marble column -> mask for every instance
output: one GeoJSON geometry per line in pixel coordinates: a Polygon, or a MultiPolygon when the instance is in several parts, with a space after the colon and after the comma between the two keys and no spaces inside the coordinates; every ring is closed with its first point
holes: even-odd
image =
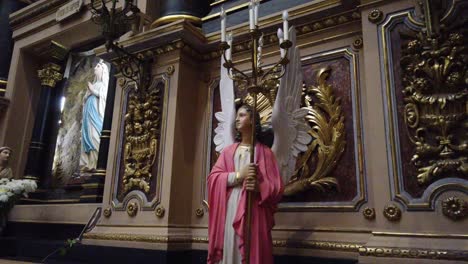
{"type": "Polygon", "coordinates": [[[41,82],[41,89],[39,101],[37,108],[33,131],[28,153],[28,158],[25,170],[25,178],[32,179],[39,182],[42,187],[44,187],[44,178],[48,171],[47,160],[49,147],[49,140],[51,132],[54,128],[53,121],[57,111],[56,107],[58,103],[57,98],[57,89],[61,82],[63,77],[63,63],[68,54],[69,49],[55,42],[51,42],[49,50],[51,55],[48,58],[49,62],[45,63],[38,72],[38,76],[41,82]]]}

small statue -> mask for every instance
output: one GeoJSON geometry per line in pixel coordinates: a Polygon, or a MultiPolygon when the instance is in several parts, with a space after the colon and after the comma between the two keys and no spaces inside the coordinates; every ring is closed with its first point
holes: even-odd
{"type": "Polygon", "coordinates": [[[10,167],[8,166],[9,164],[10,155],[12,154],[12,149],[6,146],[2,146],[4,147],[0,147],[0,178],[4,178],[11,179],[13,178],[13,173],[10,167]]]}

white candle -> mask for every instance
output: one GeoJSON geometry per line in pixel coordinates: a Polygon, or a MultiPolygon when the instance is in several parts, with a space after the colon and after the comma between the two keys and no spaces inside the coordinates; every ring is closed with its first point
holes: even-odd
{"type": "Polygon", "coordinates": [[[249,27],[251,30],[255,29],[254,18],[254,10],[252,2],[250,2],[249,5],[249,27]]]}
{"type": "Polygon", "coordinates": [[[226,13],[223,6],[222,5],[220,14],[221,22],[221,40],[222,42],[226,41],[226,13]]]}
{"type": "Polygon", "coordinates": [[[283,28],[284,36],[284,40],[288,40],[289,38],[289,34],[288,17],[288,12],[285,10],[283,13],[282,17],[283,19],[283,28]]]}
{"type": "MultiPolygon", "coordinates": [[[[280,27],[279,29],[278,27],[277,36],[279,40],[279,44],[281,45],[281,44],[284,40],[283,32],[280,27]]],[[[281,58],[283,58],[285,54],[285,50],[281,48],[280,49],[281,58]]]]}
{"type": "Polygon", "coordinates": [[[254,17],[255,25],[258,26],[259,9],[260,2],[259,0],[255,0],[254,5],[254,17]]]}
{"type": "Polygon", "coordinates": [[[232,48],[233,50],[232,44],[233,40],[233,36],[232,32],[230,32],[227,37],[227,42],[230,47],[227,51],[226,54],[226,58],[228,61],[232,59],[232,48]]]}

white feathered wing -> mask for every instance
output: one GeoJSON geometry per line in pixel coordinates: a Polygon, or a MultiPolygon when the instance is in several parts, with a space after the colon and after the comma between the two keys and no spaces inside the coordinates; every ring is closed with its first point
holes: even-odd
{"type": "Polygon", "coordinates": [[[227,146],[234,143],[235,137],[235,129],[234,125],[236,112],[235,113],[234,91],[234,87],[233,80],[229,78],[227,70],[223,65],[224,61],[222,56],[221,58],[220,81],[219,87],[220,91],[220,95],[221,105],[222,111],[214,114],[219,123],[215,130],[214,142],[216,146],[216,151],[220,152],[227,146]]]}
{"type": "Polygon", "coordinates": [[[310,142],[312,138],[307,132],[311,129],[304,119],[308,112],[307,108],[300,108],[303,81],[299,48],[296,47],[296,37],[295,28],[291,26],[289,33],[292,44],[288,54],[289,63],[287,66],[285,74],[281,79],[272,114],[272,125],[274,133],[274,142],[272,148],[277,160],[283,182],[287,183],[294,172],[297,158],[299,153],[307,150],[307,146],[310,142]]]}

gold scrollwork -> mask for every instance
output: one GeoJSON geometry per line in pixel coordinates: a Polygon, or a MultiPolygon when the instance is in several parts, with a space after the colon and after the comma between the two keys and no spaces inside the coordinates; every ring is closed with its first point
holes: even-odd
{"type": "Polygon", "coordinates": [[[56,86],[57,82],[61,81],[63,77],[63,76],[60,71],[61,71],[61,67],[59,65],[52,63],[46,63],[42,69],[38,70],[38,76],[41,82],[41,85],[46,86],[53,88],[56,86]]]}
{"type": "Polygon", "coordinates": [[[331,176],[332,171],[336,166],[343,153],[346,144],[345,137],[344,115],[340,103],[340,98],[335,98],[333,91],[333,87],[326,82],[331,73],[331,69],[327,67],[319,70],[317,77],[318,86],[312,86],[304,90],[304,104],[310,110],[306,117],[312,129],[308,132],[314,139],[309,145],[307,151],[298,158],[298,166],[290,182],[286,184],[284,193],[286,196],[296,194],[309,189],[314,189],[323,192],[328,188],[334,188],[338,187],[338,183],[335,177],[331,176]],[[310,168],[313,163],[315,170],[311,172],[310,168]],[[317,100],[316,104],[312,103],[317,100]]]}
{"type": "Polygon", "coordinates": [[[204,216],[204,212],[203,208],[197,208],[196,211],[196,216],[200,218],[204,216]]]}
{"type": "Polygon", "coordinates": [[[364,207],[363,213],[362,211],[364,217],[369,220],[374,220],[376,217],[375,209],[373,208],[366,207],[365,209],[364,207]]]}
{"type": "Polygon", "coordinates": [[[126,210],[127,214],[131,217],[137,216],[136,215],[138,211],[138,207],[137,203],[133,202],[132,202],[128,204],[126,210]]]}
{"type": "Polygon", "coordinates": [[[161,99],[162,87],[158,85],[151,87],[146,90],[142,89],[137,91],[134,90],[129,92],[128,97],[129,98],[127,112],[124,117],[125,123],[125,129],[124,134],[125,138],[124,153],[124,165],[123,190],[125,194],[132,190],[137,189],[144,191],[145,193],[149,193],[151,185],[152,173],[152,168],[156,161],[160,134],[161,117],[162,111],[161,107],[162,101],[161,99]]]}
{"type": "Polygon", "coordinates": [[[464,219],[468,214],[468,203],[464,200],[460,198],[456,197],[449,197],[442,202],[442,211],[445,216],[455,221],[458,220],[464,219]]]}
{"type": "Polygon", "coordinates": [[[382,21],[383,17],[383,13],[382,11],[378,9],[373,9],[368,15],[368,20],[372,23],[376,24],[382,21]]]}
{"type": "Polygon", "coordinates": [[[408,135],[413,147],[413,155],[410,162],[417,168],[417,180],[420,185],[427,185],[438,179],[445,177],[453,177],[468,178],[468,131],[467,106],[468,90],[466,84],[467,73],[465,65],[468,58],[468,50],[466,46],[467,37],[463,31],[464,26],[456,23],[450,26],[442,25],[438,19],[430,19],[430,17],[437,17],[438,10],[429,1],[425,1],[424,10],[426,19],[425,29],[420,32],[411,31],[401,32],[401,37],[408,41],[403,45],[401,59],[404,111],[404,118],[408,135]]]}
{"type": "Polygon", "coordinates": [[[161,206],[160,206],[158,207],[157,207],[155,211],[155,215],[160,218],[164,217],[165,213],[165,208],[161,206]]]}
{"type": "Polygon", "coordinates": [[[391,204],[384,207],[383,214],[389,221],[399,221],[401,218],[402,213],[400,208],[393,204],[391,204]]]}
{"type": "Polygon", "coordinates": [[[108,218],[112,215],[112,211],[111,208],[106,208],[105,210],[104,208],[103,215],[107,218],[108,218]]]}

